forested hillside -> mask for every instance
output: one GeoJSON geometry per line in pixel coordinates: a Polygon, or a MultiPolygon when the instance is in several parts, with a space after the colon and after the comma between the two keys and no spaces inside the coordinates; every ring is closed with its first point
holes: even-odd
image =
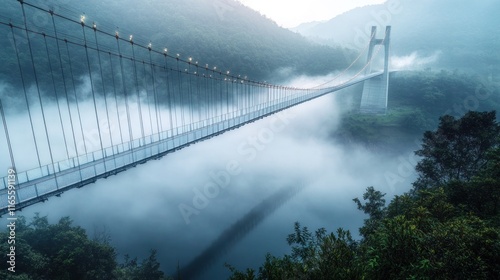
{"type": "Polygon", "coordinates": [[[252,268],[241,271],[228,265],[233,274],[230,279],[246,280],[255,279],[498,279],[500,275],[500,173],[500,128],[494,112],[477,112],[473,111],[458,119],[448,115],[441,117],[438,129],[424,133],[424,143],[415,153],[423,158],[416,167],[419,176],[410,192],[394,197],[387,206],[385,194],[372,187],[367,188],[362,199],[354,198],[359,210],[369,215],[360,229],[361,240],[353,239],[350,232],[341,228],[329,234],[323,227],[313,232],[297,223],[287,240],[292,252],[283,256],[266,255],[264,263],[257,270],[252,268]]]}
{"type": "MultiPolygon", "coordinates": [[[[134,43],[146,46],[151,42],[153,48],[161,52],[165,48],[174,56],[179,53],[181,60],[191,57],[202,65],[206,64],[224,71],[247,76],[253,80],[282,81],[298,74],[319,75],[345,68],[354,57],[354,52],[350,50],[323,46],[312,43],[301,36],[279,26],[275,23],[236,1],[228,0],[200,0],[184,1],[180,0],[122,1],[104,1],[91,0],[83,2],[51,1],[26,1],[25,12],[35,62],[41,82],[50,80],[50,72],[46,49],[46,44],[51,52],[57,48],[56,43],[50,36],[55,34],[51,15],[26,5],[33,4],[62,15],[77,22],[85,15],[85,24],[90,27],[95,23],[97,29],[113,34],[117,31],[123,39],[133,35],[134,43]],[[46,38],[42,37],[41,33],[50,35],[46,38]],[[32,29],[40,34],[32,33],[32,29]]],[[[31,67],[30,49],[24,28],[24,19],[19,1],[8,1],[2,8],[12,17],[0,19],[5,23],[0,29],[7,36],[1,36],[0,42],[5,48],[0,49],[0,57],[5,66],[0,71],[0,80],[17,81],[19,73],[14,45],[17,46],[23,69],[31,67]],[[9,28],[9,22],[20,28],[9,28]]],[[[64,39],[73,40],[82,36],[82,27],[56,17],[54,17],[63,50],[62,55],[65,60],[64,39]]],[[[84,74],[86,69],[84,48],[70,45],[70,50],[76,76],[84,74]]],[[[101,49],[116,52],[116,42],[100,37],[101,49]]],[[[92,29],[87,28],[87,44],[93,47],[94,37],[92,29]]],[[[50,55],[54,66],[58,64],[56,53],[50,55]]],[[[25,78],[29,81],[34,80],[30,71],[26,71],[25,78]]],[[[122,46],[122,51],[129,52],[127,46],[122,46]]],[[[90,62],[96,64],[98,60],[90,62]]]]}
{"type": "MultiPolygon", "coordinates": [[[[390,0],[383,4],[358,8],[338,16],[324,23],[310,24],[299,26],[296,30],[310,39],[331,45],[341,45],[353,48],[363,49],[369,40],[371,25],[379,26],[379,37],[387,25],[392,25],[391,40],[391,55],[400,57],[409,56],[413,53],[427,61],[425,67],[476,72],[486,76],[496,75],[500,69],[500,54],[491,51],[500,48],[500,34],[498,30],[500,22],[496,12],[500,9],[500,2],[495,0],[463,1],[458,5],[456,1],[450,0],[433,1],[429,0],[390,0]]],[[[409,70],[421,67],[416,59],[413,64],[405,65],[409,70]]]]}
{"type": "Polygon", "coordinates": [[[121,1],[99,1],[93,0],[85,3],[86,13],[96,18],[101,18],[145,39],[156,43],[163,44],[174,52],[179,53],[183,56],[191,56],[201,62],[227,69],[239,74],[248,75],[255,79],[271,79],[271,75],[281,68],[290,68],[298,73],[317,74],[324,74],[348,65],[342,49],[326,47],[310,43],[301,36],[280,27],[274,22],[233,0],[195,0],[191,1],[173,0],[164,1],[156,0],[145,1],[140,3],[131,0],[121,1]]]}
{"type": "Polygon", "coordinates": [[[384,115],[369,115],[357,114],[361,98],[361,87],[353,90],[339,93],[337,98],[345,112],[341,116],[341,123],[340,127],[331,132],[332,136],[341,142],[361,144],[374,150],[395,150],[413,147],[415,142],[419,142],[424,131],[437,128],[438,119],[441,115],[448,114],[458,117],[463,115],[470,110],[482,110],[487,111],[500,109],[500,84],[495,81],[486,79],[479,75],[472,75],[456,71],[452,72],[443,70],[438,72],[428,70],[424,71],[410,71],[394,73],[391,77],[388,96],[388,113],[384,115]]]}

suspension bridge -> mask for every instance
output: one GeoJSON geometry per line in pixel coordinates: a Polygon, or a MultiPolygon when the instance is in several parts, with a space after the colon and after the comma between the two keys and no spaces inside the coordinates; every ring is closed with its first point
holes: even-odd
{"type": "Polygon", "coordinates": [[[390,27],[386,28],[384,38],[377,39],[376,28],[372,29],[370,42],[349,67],[325,83],[314,87],[303,88],[267,83],[202,64],[190,57],[185,58],[171,53],[164,47],[159,48],[151,42],[139,42],[131,35],[100,27],[84,15],[55,11],[42,5],[20,0],[16,4],[17,16],[0,13],[0,32],[10,58],[1,64],[14,74],[4,82],[20,90],[0,96],[1,129],[0,134],[0,167],[6,175],[0,178],[0,215],[40,202],[74,188],[78,188],[126,170],[153,159],[159,159],[167,154],[286,109],[359,83],[364,83],[360,112],[386,113],[389,72],[388,68],[390,33],[390,27]],[[372,72],[371,67],[373,59],[383,46],[385,50],[384,71],[372,72]],[[356,71],[351,67],[368,51],[366,64],[356,71]],[[35,15],[46,24],[42,27],[33,24],[29,19],[35,15]],[[345,73],[355,73],[347,79],[345,73]]]}

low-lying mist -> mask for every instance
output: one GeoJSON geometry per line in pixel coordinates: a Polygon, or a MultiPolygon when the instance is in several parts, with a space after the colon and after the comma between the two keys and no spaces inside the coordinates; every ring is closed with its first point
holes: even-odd
{"type": "MultiPolygon", "coordinates": [[[[104,231],[111,236],[111,245],[117,248],[119,259],[125,254],[145,259],[151,249],[157,249],[161,268],[168,274],[174,275],[178,264],[182,268],[209,246],[224,231],[264,200],[282,188],[304,184],[304,189],[271,214],[240,240],[225,249],[207,270],[201,274],[203,279],[221,279],[228,276],[230,272],[222,266],[226,262],[239,268],[256,267],[263,262],[267,251],[278,256],[290,251],[285,239],[293,228],[293,223],[297,221],[313,230],[322,226],[331,232],[340,226],[349,230],[358,238],[358,228],[363,224],[364,214],[357,210],[352,198],[361,197],[367,186],[373,186],[387,194],[386,199],[408,190],[414,176],[412,168],[413,160],[411,143],[407,152],[398,157],[390,156],[360,146],[340,144],[330,136],[339,124],[341,108],[333,93],[167,155],[160,160],[150,162],[82,188],[70,190],[62,195],[24,209],[21,213],[29,219],[37,212],[48,217],[50,222],[57,222],[61,217],[70,216],[76,225],[82,226],[91,237],[97,232],[104,231]]],[[[28,137],[22,138],[22,132],[16,131],[12,135],[21,147],[28,137]]],[[[320,84],[332,78],[333,74],[320,80],[310,81],[310,85],[320,84]]],[[[307,76],[290,83],[304,85],[307,76]]],[[[21,157],[30,157],[31,151],[27,150],[21,157]]]]}

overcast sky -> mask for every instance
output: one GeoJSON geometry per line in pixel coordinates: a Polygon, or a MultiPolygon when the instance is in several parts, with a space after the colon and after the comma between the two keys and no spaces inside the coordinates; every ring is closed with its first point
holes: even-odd
{"type": "Polygon", "coordinates": [[[340,14],[355,8],[367,5],[384,3],[386,0],[351,0],[347,1],[329,0],[313,0],[301,1],[279,0],[239,0],[240,2],[249,7],[260,12],[273,20],[283,27],[288,28],[294,27],[302,23],[314,21],[328,20],[340,14]]]}

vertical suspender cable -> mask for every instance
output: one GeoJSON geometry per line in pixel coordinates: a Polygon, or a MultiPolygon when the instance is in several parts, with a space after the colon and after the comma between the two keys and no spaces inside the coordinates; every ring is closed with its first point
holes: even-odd
{"type": "MultiPolygon", "coordinates": [[[[81,140],[83,144],[84,150],[84,154],[87,154],[87,148],[85,138],[85,133],[84,135],[82,120],[80,111],[78,98],[76,89],[76,85],[73,70],[71,59],[71,56],[69,50],[68,42],[65,38],[65,42],[68,59],[68,63],[70,68],[70,72],[75,100],[79,122],[81,135],[82,139],[81,140]]],[[[77,155],[79,155],[78,148],[77,150],[77,155]]]]}
{"type": "Polygon", "coordinates": [[[233,95],[233,99],[231,103],[235,117],[240,115],[240,96],[239,85],[237,84],[237,80],[231,78],[231,87],[233,92],[232,97],[233,95]]]}
{"type": "Polygon", "coordinates": [[[242,83],[244,81],[240,81],[239,76],[235,81],[235,85],[237,89],[239,98],[238,97],[239,103],[238,101],[239,105],[238,108],[240,116],[244,114],[245,105],[246,97],[246,89],[242,83]]]}
{"type": "Polygon", "coordinates": [[[257,96],[254,91],[254,86],[252,82],[248,81],[247,80],[249,95],[249,101],[253,112],[254,111],[257,109],[257,104],[258,104],[257,100],[257,96]]]}
{"type": "Polygon", "coordinates": [[[38,78],[36,70],[34,61],[34,57],[31,45],[31,42],[28,31],[27,20],[23,2],[20,2],[21,4],[24,21],[25,29],[28,42],[28,44],[31,60],[34,73],[34,76],[37,89],[38,97],[40,105],[42,117],[44,125],[45,133],[49,151],[50,158],[53,169],[55,169],[54,166],[54,162],[49,137],[46,121],[45,116],[45,112],[43,107],[40,89],[38,81],[38,78]]]}
{"type": "Polygon", "coordinates": [[[208,67],[208,63],[205,68],[205,72],[204,76],[205,78],[205,95],[207,95],[207,109],[205,118],[208,120],[209,119],[211,119],[213,114],[212,111],[213,104],[212,103],[212,84],[210,78],[209,80],[208,67]]]}
{"type": "Polygon", "coordinates": [[[248,111],[248,97],[247,86],[244,80],[240,80],[239,83],[242,93],[242,104],[243,114],[246,114],[248,111]]]}
{"type": "Polygon", "coordinates": [[[247,112],[251,112],[251,111],[253,108],[252,99],[251,90],[251,86],[246,79],[244,82],[245,85],[246,97],[247,106],[246,104],[247,110],[247,112]]]}
{"type": "MultiPolygon", "coordinates": [[[[91,69],[87,43],[86,37],[85,26],[84,17],[82,17],[81,22],[82,29],[84,41],[84,45],[89,75],[90,84],[93,102],[96,121],[98,132],[99,138],[100,148],[102,155],[103,159],[104,158],[104,154],[102,138],[99,120],[96,102],[94,86],[92,77],[92,73],[91,69]]],[[[106,167],[104,164],[104,168],[106,169],[106,167]]]]}
{"type": "Polygon", "coordinates": [[[281,104],[282,104],[284,100],[283,99],[282,93],[282,89],[281,85],[277,85],[279,86],[276,86],[277,95],[278,103],[281,104]]]}
{"type": "Polygon", "coordinates": [[[254,86],[251,82],[247,80],[246,83],[247,83],[249,98],[249,102],[251,110],[251,111],[255,111],[257,108],[257,102],[256,95],[254,92],[254,86]]]}
{"type": "MultiPolygon", "coordinates": [[[[8,147],[11,164],[11,168],[17,172],[13,151],[10,140],[10,135],[9,135],[7,123],[6,118],[1,99],[0,100],[0,114],[1,116],[5,134],[8,147]]],[[[16,200],[16,201],[20,202],[19,196],[19,192],[15,192],[16,200]]],[[[20,176],[15,176],[15,181],[17,186],[18,184],[18,177],[20,176]]],[[[7,184],[5,187],[7,188],[7,184]]]]}
{"type": "Polygon", "coordinates": [[[246,98],[246,104],[247,112],[251,112],[253,108],[251,91],[251,87],[247,80],[245,79],[243,82],[245,86],[246,98]]]}
{"type": "Polygon", "coordinates": [[[212,99],[213,113],[212,118],[216,120],[219,113],[218,108],[218,82],[215,78],[215,73],[214,71],[210,71],[213,73],[209,75],[209,81],[210,79],[212,93],[211,95],[212,99]]]}
{"type": "Polygon", "coordinates": [[[123,57],[121,53],[119,40],[120,41],[118,32],[116,32],[115,35],[116,40],[117,44],[117,48],[119,56],[121,75],[122,85],[125,98],[125,104],[127,116],[128,129],[129,135],[129,144],[130,146],[133,140],[133,133],[131,124],[130,113],[129,105],[128,100],[128,92],[126,87],[124,70],[123,63],[123,57]]]}
{"type": "Polygon", "coordinates": [[[205,112],[205,117],[204,117],[207,121],[210,117],[211,111],[211,89],[208,76],[208,70],[207,72],[208,64],[206,68],[205,66],[205,71],[203,75],[204,79],[204,87],[203,85],[204,90],[204,94],[206,97],[207,104],[207,108],[205,112]]]}
{"type": "Polygon", "coordinates": [[[194,122],[193,117],[193,108],[195,105],[193,102],[192,82],[191,67],[191,62],[192,58],[189,58],[188,65],[188,69],[187,73],[188,77],[188,96],[189,104],[188,104],[190,116],[190,129],[191,131],[191,126],[194,122]]]}
{"type": "Polygon", "coordinates": [[[226,75],[226,78],[224,78],[225,87],[226,97],[225,96],[226,113],[227,119],[229,116],[230,111],[229,106],[229,81],[226,75]]]}
{"type": "Polygon", "coordinates": [[[285,101],[286,106],[290,106],[291,105],[290,103],[291,95],[291,91],[288,87],[284,86],[282,88],[284,103],[285,101]]]}
{"type": "Polygon", "coordinates": [[[276,88],[277,102],[278,104],[282,104],[283,100],[282,92],[281,87],[281,85],[277,85],[276,88]]]}
{"type": "Polygon", "coordinates": [[[158,96],[157,94],[156,85],[155,72],[151,54],[151,47],[149,47],[149,55],[151,70],[151,74],[153,85],[153,94],[154,100],[153,100],[155,108],[156,123],[158,136],[160,137],[160,131],[161,133],[160,127],[162,127],[161,113],[159,114],[158,106],[159,106],[158,96]]]}
{"type": "MultiPolygon", "coordinates": [[[[78,156],[78,148],[76,143],[75,130],[73,123],[73,117],[71,113],[71,109],[69,104],[68,93],[68,88],[66,82],[66,76],[64,75],[64,71],[62,61],[61,51],[61,47],[59,44],[59,38],[57,34],[57,29],[53,11],[50,11],[50,16],[52,19],[52,25],[54,28],[54,34],[56,38],[57,52],[59,59],[59,65],[61,69],[61,73],[64,87],[64,96],[66,100],[66,106],[68,110],[69,120],[71,128],[71,134],[73,137],[73,143],[75,150],[75,157],[77,158],[77,162],[75,165],[75,161],[73,157],[73,168],[77,163],[78,167],[78,173],[80,176],[80,182],[82,179],[82,170],[80,166],[80,162],[78,156]]],[[[68,50],[68,61],[70,61],[70,67],[71,65],[71,58],[68,50]]],[[[74,80],[73,82],[73,88],[74,86],[74,80]]],[[[77,114],[80,116],[80,113],[77,114]]],[[[83,131],[82,136],[83,138],[83,131]]],[[[76,89],[75,92],[76,95],[76,89]]],[[[68,157],[69,159],[69,154],[68,157]]]]}
{"type": "MultiPolygon", "coordinates": [[[[105,87],[103,69],[101,59],[100,52],[97,35],[97,27],[95,23],[93,23],[92,28],[94,31],[94,36],[96,45],[96,49],[98,57],[98,59],[100,74],[102,89],[102,94],[104,99],[104,103],[106,111],[106,116],[108,131],[110,142],[110,146],[112,147],[114,146],[113,137],[110,125],[110,120],[109,115],[108,104],[106,94],[106,89],[105,87]]],[[[114,151],[112,149],[113,153],[114,155],[114,151]]]]}
{"type": "Polygon", "coordinates": [[[247,80],[249,95],[249,100],[251,105],[252,111],[253,111],[257,110],[258,106],[258,96],[255,92],[255,86],[252,82],[248,81],[247,80]]]}
{"type": "MultiPolygon", "coordinates": [[[[151,104],[152,102],[154,107],[154,94],[151,93],[152,84],[148,84],[147,79],[147,71],[146,66],[147,62],[143,60],[143,68],[144,74],[143,79],[142,79],[145,84],[144,87],[146,91],[147,99],[147,104],[149,117],[150,123],[150,128],[149,135],[151,139],[155,133],[155,129],[153,123],[153,115],[151,111],[151,104]],[[153,99],[153,101],[150,100],[153,99]]],[[[157,119],[156,122],[157,124],[157,119]]]]}
{"type": "Polygon", "coordinates": [[[232,118],[236,117],[237,116],[238,106],[238,97],[234,87],[234,80],[231,78],[233,77],[228,77],[230,92],[229,90],[229,95],[230,97],[228,101],[229,106],[231,113],[232,118]]]}
{"type": "Polygon", "coordinates": [[[17,63],[19,67],[19,69],[20,75],[23,86],[23,91],[28,113],[31,129],[31,131],[34,143],[37,156],[38,164],[41,167],[41,163],[38,146],[33,124],[33,120],[30,107],[29,105],[29,101],[27,95],[26,83],[25,82],[20,60],[19,53],[13,27],[13,26],[10,22],[10,24],[14,46],[16,53],[17,63]]]}
{"type": "Polygon", "coordinates": [[[275,105],[279,105],[280,101],[279,88],[280,87],[276,85],[272,85],[274,94],[275,105]]]}
{"type": "Polygon", "coordinates": [[[121,123],[119,112],[118,99],[116,90],[115,77],[114,68],[112,60],[111,52],[108,52],[109,56],[111,73],[112,79],[111,78],[112,82],[114,96],[115,106],[119,131],[120,135],[120,143],[122,144],[124,143],[123,138],[122,132],[121,123]]]}
{"type": "Polygon", "coordinates": [[[223,111],[224,113],[223,107],[224,99],[223,95],[224,85],[222,77],[222,72],[219,72],[219,79],[218,83],[220,87],[219,92],[220,98],[219,96],[220,108],[220,115],[222,116],[224,115],[223,111]]]}
{"type": "Polygon", "coordinates": [[[235,117],[239,115],[239,98],[238,85],[236,84],[236,80],[231,77],[229,79],[231,86],[230,85],[232,93],[231,94],[231,102],[230,102],[232,113],[233,111],[233,117],[235,117]]]}
{"type": "Polygon", "coordinates": [[[144,141],[145,133],[144,135],[143,119],[141,106],[141,102],[139,86],[138,79],[136,63],[136,60],[134,48],[134,43],[132,39],[132,37],[131,36],[129,41],[130,41],[132,52],[133,63],[134,73],[135,83],[137,98],[138,111],[139,115],[139,120],[141,132],[141,136],[142,140],[138,142],[140,146],[141,145],[141,141],[144,141]]]}
{"type": "Polygon", "coordinates": [[[65,132],[61,114],[60,104],[59,103],[59,99],[56,87],[54,75],[49,51],[45,33],[43,33],[44,42],[45,46],[46,52],[49,68],[50,74],[51,72],[51,77],[52,83],[57,105],[59,120],[61,126],[62,134],[64,142],[66,153],[67,159],[69,159],[69,152],[66,137],[66,132],[65,132]]]}
{"type": "Polygon", "coordinates": [[[144,60],[142,61],[143,67],[143,75],[142,75],[144,83],[145,83],[144,87],[144,88],[146,92],[146,98],[147,102],[146,102],[148,110],[149,119],[150,125],[150,131],[149,136],[151,136],[153,134],[154,130],[152,121],[151,108],[150,104],[151,104],[150,98],[150,94],[148,88],[145,77],[147,76],[146,73],[146,64],[144,60]]]}
{"type": "MultiPolygon", "coordinates": [[[[61,53],[59,41],[60,40],[56,39],[57,50],[59,59],[59,64],[61,72],[64,89],[64,92],[69,118],[72,136],[73,138],[73,143],[76,155],[77,156],[78,155],[77,148],[75,133],[73,123],[71,111],[69,103],[68,94],[68,88],[67,88],[65,72],[63,68],[62,58],[61,53]]],[[[53,12],[51,10],[51,17],[53,25],[55,36],[58,39],[58,35],[56,26],[53,12]]]]}
{"type": "Polygon", "coordinates": [[[0,101],[0,110],[2,121],[4,127],[4,131],[6,136],[7,145],[8,145],[9,154],[11,162],[11,166],[15,171],[15,162],[13,154],[12,146],[11,145],[10,138],[7,125],[5,114],[2,103],[1,98],[0,101]]]}
{"type": "Polygon", "coordinates": [[[169,76],[170,70],[168,67],[166,48],[164,54],[165,72],[165,76],[167,87],[167,99],[169,115],[169,120],[170,126],[169,128],[171,132],[171,136],[173,135],[173,131],[174,125],[172,115],[172,99],[170,87],[170,81],[169,76]]]}
{"type": "Polygon", "coordinates": [[[254,82],[253,85],[253,89],[256,100],[256,104],[259,111],[261,108],[261,104],[263,103],[262,99],[264,94],[263,94],[259,85],[260,84],[258,84],[254,82]]]}
{"type": "Polygon", "coordinates": [[[195,64],[196,69],[195,73],[196,85],[196,94],[198,102],[199,103],[197,107],[198,109],[198,122],[202,121],[203,120],[202,115],[202,107],[205,107],[206,109],[206,102],[205,98],[201,98],[202,94],[200,92],[200,79],[198,63],[197,61],[195,64]]]}
{"type": "Polygon", "coordinates": [[[236,83],[240,89],[241,99],[240,97],[241,107],[241,113],[245,115],[248,102],[247,104],[247,85],[246,85],[244,80],[240,80],[238,79],[236,83]]]}
{"type": "Polygon", "coordinates": [[[181,127],[185,126],[184,125],[184,117],[183,106],[184,106],[182,90],[182,78],[181,71],[179,65],[179,55],[177,55],[177,69],[178,79],[177,81],[178,85],[179,101],[179,105],[176,105],[180,108],[181,116],[181,127]]]}
{"type": "Polygon", "coordinates": [[[243,115],[245,111],[246,99],[246,88],[244,85],[242,79],[241,81],[239,77],[236,79],[235,80],[235,85],[237,89],[238,94],[239,106],[239,113],[241,117],[243,115]]]}
{"type": "MultiPolygon", "coordinates": [[[[63,124],[61,116],[61,114],[57,92],[53,72],[52,65],[49,52],[45,33],[43,33],[44,42],[49,66],[49,70],[51,74],[52,82],[56,100],[61,128],[63,133],[63,138],[68,159],[69,157],[68,147],[67,145],[65,133],[63,124]]],[[[51,160],[53,168],[54,176],[57,190],[59,188],[57,179],[55,173],[61,170],[56,170],[54,163],[54,161],[51,154],[51,160]]],[[[48,140],[48,142],[50,148],[50,143],[48,140]]]]}
{"type": "Polygon", "coordinates": [[[257,109],[260,110],[261,108],[261,106],[263,95],[261,92],[259,85],[257,83],[253,82],[252,85],[253,94],[255,95],[257,109]]]}
{"type": "Polygon", "coordinates": [[[249,81],[245,81],[247,85],[248,97],[249,107],[252,109],[249,111],[254,111],[256,109],[255,94],[253,92],[253,86],[249,81]]]}
{"type": "Polygon", "coordinates": [[[278,105],[279,101],[278,91],[278,87],[275,85],[271,85],[273,96],[273,106],[274,106],[278,105]]]}

